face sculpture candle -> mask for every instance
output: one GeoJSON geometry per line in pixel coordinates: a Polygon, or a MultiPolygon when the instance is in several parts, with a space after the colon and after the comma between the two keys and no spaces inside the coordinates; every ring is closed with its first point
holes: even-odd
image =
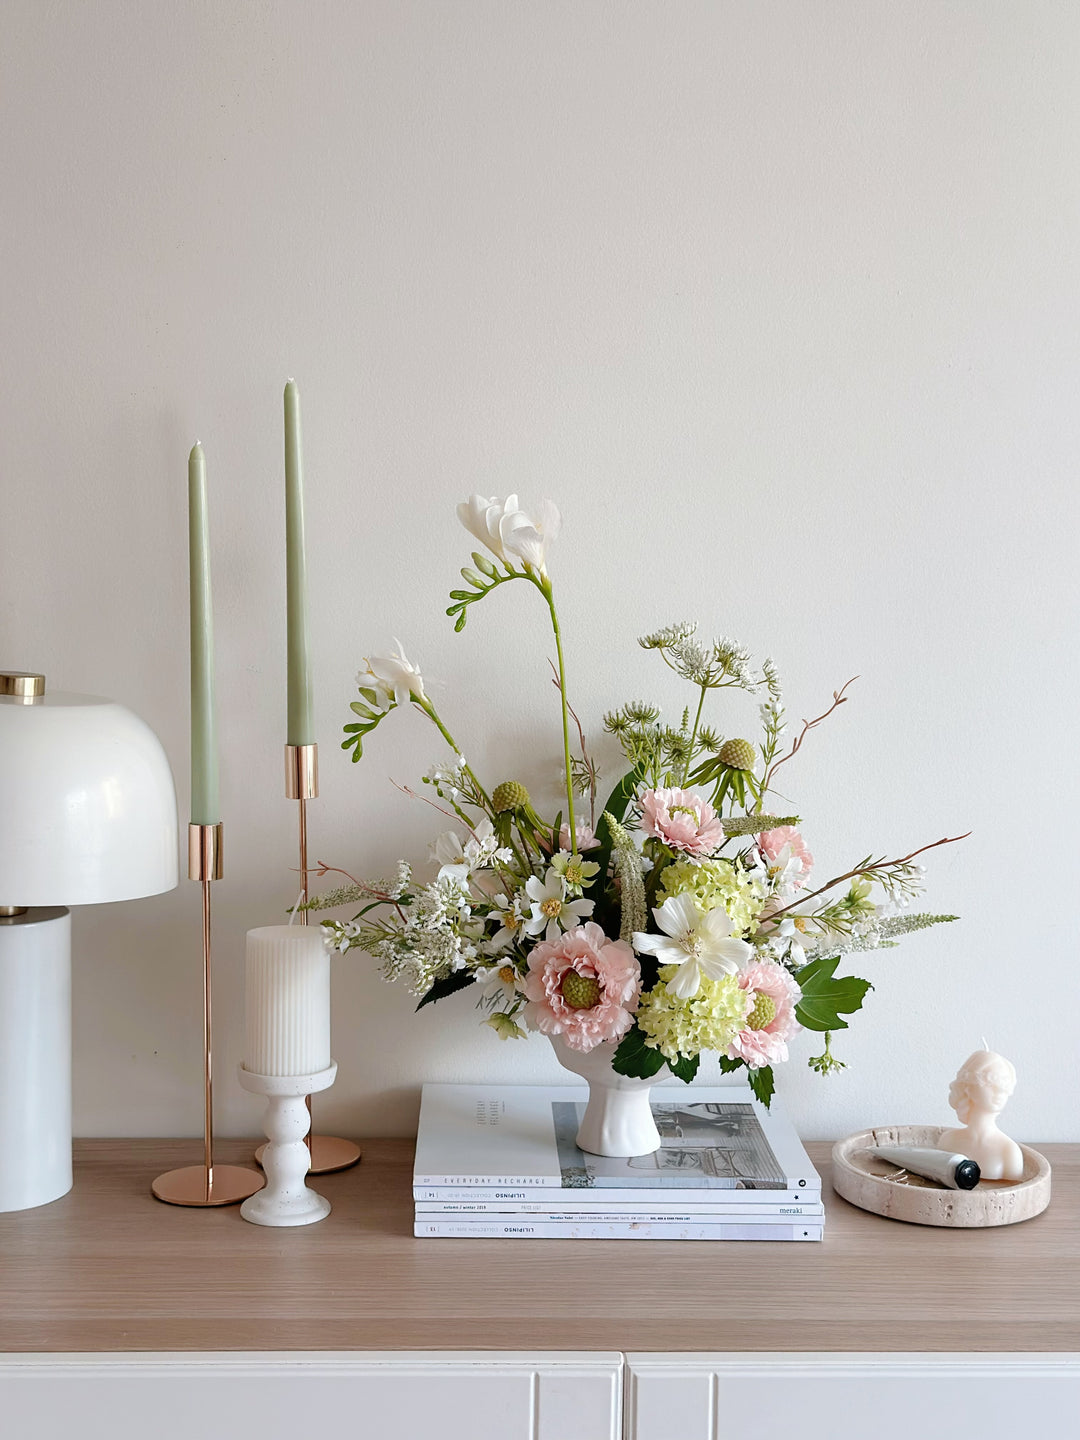
{"type": "Polygon", "coordinates": [[[962,1154],[979,1164],[982,1180],[1002,1180],[1017,1182],[1022,1178],[1024,1163],[1021,1147],[998,1129],[997,1117],[1015,1089],[1016,1073],[1012,1064],[1002,1056],[984,1049],[974,1052],[962,1065],[950,1087],[949,1102],[961,1123],[961,1128],[947,1130],[939,1137],[936,1148],[962,1154]]]}

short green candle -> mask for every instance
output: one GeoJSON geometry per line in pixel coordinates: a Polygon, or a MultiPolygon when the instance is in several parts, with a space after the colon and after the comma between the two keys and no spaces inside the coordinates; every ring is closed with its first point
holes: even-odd
{"type": "Polygon", "coordinates": [[[290,379],[284,390],[287,580],[287,744],[304,745],[314,743],[313,701],[308,629],[301,437],[300,402],[296,384],[290,379]]]}
{"type": "Polygon", "coordinates": [[[209,552],[209,533],[205,461],[202,445],[196,442],[189,455],[189,536],[191,719],[191,823],[211,826],[220,820],[214,693],[213,631],[209,552]]]}

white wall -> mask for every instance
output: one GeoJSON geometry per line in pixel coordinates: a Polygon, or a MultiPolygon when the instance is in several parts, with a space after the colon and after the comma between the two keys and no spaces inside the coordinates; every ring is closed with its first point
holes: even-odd
{"type": "MultiPolygon", "coordinates": [[[[859,673],[851,703],[808,743],[787,778],[823,871],[971,828],[971,840],[931,858],[928,904],[964,921],[864,960],[877,989],[839,1050],[851,1068],[826,1083],[806,1071],[807,1037],[780,1083],[804,1135],[825,1138],[871,1122],[946,1120],[946,1081],[983,1034],[1017,1063],[1022,1082],[1007,1117],[1021,1138],[1077,1138],[1077,616],[1080,12],[1067,0],[604,3],[515,0],[42,4],[3,0],[0,57],[2,312],[0,664],[45,669],[53,685],[108,693],[137,709],[161,734],[187,797],[185,453],[197,436],[206,444],[212,492],[227,879],[217,888],[219,1125],[234,1134],[255,1129],[259,1104],[238,1089],[243,931],[278,919],[293,896],[293,809],[281,793],[285,686],[280,387],[291,373],[303,389],[323,795],[311,811],[315,855],[365,874],[423,854],[435,815],[396,792],[442,753],[416,717],[393,717],[357,768],[336,748],[360,655],[396,636],[444,687],[438,700],[492,783],[513,774],[555,794],[559,740],[544,662],[552,644],[532,593],[492,597],[457,637],[441,612],[470,547],[452,507],[470,489],[554,497],[566,518],[554,558],[574,700],[596,734],[604,707],[633,695],[683,703],[636,635],[685,614],[777,658],[795,717],[817,713],[836,684],[859,673]]],[[[77,914],[76,1124],[83,1134],[196,1134],[201,1126],[198,903],[187,881],[174,895],[77,914]]],[[[420,1015],[355,956],[337,965],[334,1027],[340,1080],[318,1106],[324,1129],[407,1134],[423,1079],[554,1081],[561,1074],[543,1043],[500,1045],[461,998],[420,1015]]],[[[747,729],[750,705],[717,716],[727,734],[747,729]]]]}

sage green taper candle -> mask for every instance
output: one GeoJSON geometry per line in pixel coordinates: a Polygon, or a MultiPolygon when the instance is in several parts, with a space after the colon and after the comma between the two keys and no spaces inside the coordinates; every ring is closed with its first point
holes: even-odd
{"type": "Polygon", "coordinates": [[[190,605],[191,729],[191,823],[205,825],[216,824],[220,821],[215,720],[212,606],[209,558],[209,530],[204,451],[197,441],[189,455],[189,559],[190,605]]]}
{"type": "Polygon", "coordinates": [[[304,745],[314,743],[313,704],[308,631],[300,405],[298,389],[290,378],[284,392],[287,577],[287,744],[304,745]]]}

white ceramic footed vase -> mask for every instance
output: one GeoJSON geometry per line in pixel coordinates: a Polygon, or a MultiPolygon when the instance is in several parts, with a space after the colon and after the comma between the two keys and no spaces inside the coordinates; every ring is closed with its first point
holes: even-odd
{"type": "Polygon", "coordinates": [[[577,1135],[577,1144],[582,1151],[603,1157],[620,1158],[650,1154],[661,1148],[661,1139],[650,1108],[650,1092],[656,1080],[666,1073],[666,1065],[656,1076],[645,1079],[624,1076],[614,1072],[611,1061],[618,1046],[618,1041],[605,1042],[586,1053],[571,1049],[560,1036],[549,1036],[557,1058],[565,1068],[587,1080],[589,1087],[589,1101],[577,1135]]]}

